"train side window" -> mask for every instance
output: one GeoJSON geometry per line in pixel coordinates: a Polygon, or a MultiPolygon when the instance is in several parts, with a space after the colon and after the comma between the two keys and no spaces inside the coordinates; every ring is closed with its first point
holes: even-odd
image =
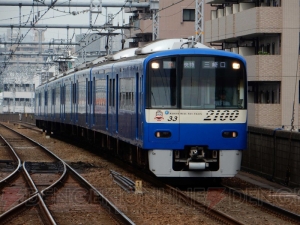
{"type": "Polygon", "coordinates": [[[143,111],[142,110],[142,75],[139,80],[139,112],[143,111]]]}
{"type": "Polygon", "coordinates": [[[77,83],[74,83],[73,86],[73,103],[76,104],[77,100],[77,83]]]}
{"type": "Polygon", "coordinates": [[[94,76],[92,86],[92,104],[95,105],[96,95],[96,81],[94,76]]]}
{"type": "Polygon", "coordinates": [[[64,104],[66,104],[66,86],[64,84],[64,104]]]}
{"type": "Polygon", "coordinates": [[[74,105],[74,91],[75,93],[74,87],[74,83],[72,83],[72,102],[74,105]]]}
{"type": "Polygon", "coordinates": [[[115,104],[114,102],[115,98],[115,79],[110,79],[109,83],[110,82],[109,98],[109,106],[113,106],[114,108],[115,104]]]}
{"type": "Polygon", "coordinates": [[[45,91],[45,97],[44,95],[45,100],[44,98],[45,104],[45,106],[47,106],[48,100],[48,91],[45,91]]]}
{"type": "Polygon", "coordinates": [[[52,89],[52,105],[55,105],[56,103],[56,102],[55,99],[56,101],[55,94],[55,89],[52,89]]]}
{"type": "Polygon", "coordinates": [[[65,94],[66,90],[65,86],[64,84],[61,88],[61,104],[64,105],[65,103],[65,96],[66,92],[65,94]]]}

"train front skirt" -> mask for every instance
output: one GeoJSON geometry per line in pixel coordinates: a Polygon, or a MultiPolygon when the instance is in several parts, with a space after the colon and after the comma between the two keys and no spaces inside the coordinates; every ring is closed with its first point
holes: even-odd
{"type": "Polygon", "coordinates": [[[197,163],[192,163],[189,170],[177,171],[173,170],[173,150],[165,150],[156,149],[148,151],[149,163],[149,170],[153,173],[158,177],[233,177],[237,174],[240,169],[241,162],[242,156],[242,151],[236,150],[219,150],[219,169],[216,171],[211,171],[206,168],[210,164],[206,165],[202,163],[204,162],[199,162],[199,166],[197,163]]]}

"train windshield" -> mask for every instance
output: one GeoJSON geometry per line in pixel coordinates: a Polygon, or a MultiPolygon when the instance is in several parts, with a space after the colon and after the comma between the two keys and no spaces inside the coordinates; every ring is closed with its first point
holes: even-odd
{"type": "Polygon", "coordinates": [[[166,108],[189,109],[205,109],[228,108],[246,108],[246,76],[245,69],[241,61],[231,58],[226,57],[196,56],[188,56],[184,57],[175,57],[156,59],[150,62],[149,67],[149,77],[148,84],[150,85],[149,89],[148,108],[166,108]]]}

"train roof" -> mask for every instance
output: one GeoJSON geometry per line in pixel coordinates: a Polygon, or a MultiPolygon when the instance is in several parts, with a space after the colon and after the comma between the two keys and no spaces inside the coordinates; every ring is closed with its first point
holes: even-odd
{"type": "MultiPolygon", "coordinates": [[[[156,52],[164,51],[174,49],[179,49],[191,47],[191,42],[190,40],[181,38],[182,39],[177,39],[173,38],[175,39],[167,39],[157,40],[149,43],[141,47],[137,48],[131,48],[122,50],[112,55],[110,55],[103,57],[97,59],[86,65],[90,65],[90,67],[104,63],[105,64],[109,61],[113,61],[126,60],[130,58],[132,59],[137,58],[144,58],[146,54],[147,55],[152,54],[156,52]]],[[[210,48],[200,43],[194,42],[194,43],[193,47],[198,48],[210,48]]]]}
{"type": "Polygon", "coordinates": [[[146,60],[147,61],[153,58],[158,57],[166,56],[171,55],[179,55],[177,54],[183,55],[187,55],[193,53],[193,54],[206,55],[211,55],[227,57],[233,57],[238,59],[242,61],[246,64],[246,61],[243,56],[240,55],[236,53],[220,50],[208,48],[190,48],[188,49],[176,49],[168,51],[165,51],[154,53],[148,56],[146,60]]]}
{"type": "Polygon", "coordinates": [[[237,54],[220,50],[213,49],[203,44],[196,42],[192,39],[178,38],[174,38],[172,39],[163,39],[154,41],[147,44],[141,47],[135,48],[131,48],[122,50],[112,55],[100,57],[90,62],[79,65],[63,74],[60,74],[54,78],[54,79],[79,71],[92,68],[101,65],[105,65],[113,63],[136,59],[147,58],[146,61],[151,58],[165,55],[174,54],[191,54],[191,47],[197,54],[215,54],[215,55],[231,57],[233,56],[240,59],[245,63],[245,61],[243,57],[237,54]]]}
{"type": "Polygon", "coordinates": [[[191,41],[188,39],[164,39],[162,40],[157,40],[149,43],[137,49],[135,53],[137,54],[135,55],[147,54],[151,54],[157,52],[175,49],[192,48],[190,47],[199,48],[210,48],[200,43],[191,41]]]}
{"type": "Polygon", "coordinates": [[[108,55],[107,58],[106,56],[107,60],[115,61],[117,60],[126,58],[135,56],[136,54],[136,50],[139,48],[128,48],[130,49],[125,49],[118,52],[113,55],[108,55]]]}

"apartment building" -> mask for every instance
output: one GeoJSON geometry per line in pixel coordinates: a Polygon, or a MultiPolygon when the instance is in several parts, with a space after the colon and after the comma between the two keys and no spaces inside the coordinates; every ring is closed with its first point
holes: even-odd
{"type": "Polygon", "coordinates": [[[257,125],[272,128],[283,127],[288,130],[300,130],[299,120],[300,116],[299,111],[299,18],[299,0],[238,0],[234,1],[220,0],[205,0],[205,3],[214,7],[211,11],[211,19],[205,22],[205,41],[215,45],[219,45],[221,49],[237,53],[242,55],[247,59],[248,87],[248,106],[249,112],[248,117],[249,125],[257,125]]]}
{"type": "MultiPolygon", "coordinates": [[[[187,38],[191,36],[195,36],[195,10],[196,4],[195,0],[176,1],[172,0],[164,0],[159,2],[159,13],[158,22],[159,26],[158,31],[158,39],[179,38],[187,38]]],[[[129,47],[138,47],[142,46],[148,42],[152,41],[153,28],[152,13],[149,9],[141,8],[126,8],[125,12],[129,13],[133,13],[129,19],[130,23],[129,25],[135,27],[125,31],[126,38],[131,38],[134,40],[129,43],[129,47]]],[[[210,19],[210,5],[206,5],[204,16],[206,20],[210,19]]],[[[148,2],[151,0],[134,0],[140,2],[148,2]]]]}
{"type": "Polygon", "coordinates": [[[46,63],[47,57],[36,54],[39,53],[47,53],[49,46],[44,46],[35,44],[17,44],[21,35],[25,35],[24,42],[35,42],[37,43],[44,40],[44,32],[38,32],[34,30],[26,35],[26,31],[12,30],[8,29],[4,38],[9,44],[5,44],[5,53],[12,51],[15,53],[9,60],[10,55],[3,55],[2,61],[14,62],[14,64],[7,64],[2,77],[1,83],[2,101],[0,107],[0,111],[4,113],[34,113],[34,88],[41,83],[46,76],[49,77],[54,73],[49,70],[50,65],[46,63]],[[32,64],[34,63],[45,63],[45,64],[32,64]]]}

